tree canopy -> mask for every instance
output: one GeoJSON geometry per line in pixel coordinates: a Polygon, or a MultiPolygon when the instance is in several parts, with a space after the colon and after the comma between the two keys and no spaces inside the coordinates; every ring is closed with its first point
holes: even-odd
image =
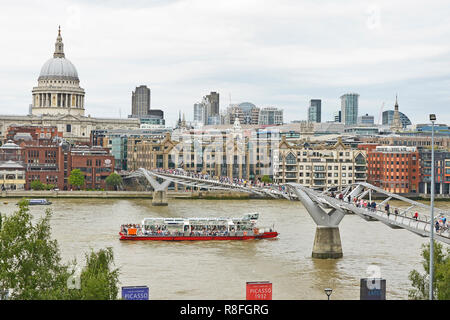
{"type": "Polygon", "coordinates": [[[114,260],[112,248],[102,249],[96,252],[92,251],[86,255],[86,265],[81,270],[80,275],[75,272],[79,269],[75,260],[67,264],[62,262],[57,241],[51,239],[50,219],[52,214],[48,208],[43,217],[33,224],[27,201],[20,201],[18,210],[14,214],[0,217],[0,293],[9,290],[9,299],[30,300],[51,299],[92,299],[96,300],[109,299],[117,299],[119,269],[111,269],[114,260]],[[72,287],[68,284],[75,278],[79,279],[80,287],[72,287]]]}
{"type": "Polygon", "coordinates": [[[84,186],[85,180],[84,174],[82,173],[80,169],[75,169],[71,171],[69,178],[69,183],[73,186],[80,188],[82,186],[84,186]]]}
{"type": "Polygon", "coordinates": [[[52,184],[45,184],[43,183],[39,180],[33,180],[30,184],[31,189],[34,190],[51,190],[56,187],[52,184]]]}
{"type": "MultiPolygon", "coordinates": [[[[434,298],[440,300],[450,300],[450,249],[444,249],[441,243],[434,242],[434,259],[433,294],[434,298]]],[[[423,260],[422,265],[425,272],[422,274],[416,270],[412,270],[409,275],[409,278],[412,283],[413,288],[409,292],[409,298],[416,300],[424,300],[429,298],[429,285],[430,243],[422,246],[422,254],[423,260]]]]}
{"type": "Polygon", "coordinates": [[[272,180],[268,175],[264,175],[263,177],[262,175],[261,182],[267,183],[271,183],[272,181],[272,180]]]}
{"type": "Polygon", "coordinates": [[[107,177],[105,181],[108,186],[112,187],[116,190],[118,186],[122,184],[122,177],[118,174],[114,172],[107,177]]]}

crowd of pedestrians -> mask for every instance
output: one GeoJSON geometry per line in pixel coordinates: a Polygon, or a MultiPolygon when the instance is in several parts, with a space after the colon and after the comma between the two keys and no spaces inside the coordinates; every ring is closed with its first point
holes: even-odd
{"type": "Polygon", "coordinates": [[[286,192],[286,187],[283,185],[273,184],[275,183],[264,182],[258,179],[253,180],[249,180],[236,178],[232,178],[225,176],[214,177],[208,174],[205,174],[198,172],[187,171],[179,169],[155,169],[156,172],[164,173],[189,177],[197,179],[207,180],[227,184],[234,186],[239,186],[251,188],[265,188],[276,189],[282,192],[286,192]]]}
{"type": "MultiPolygon", "coordinates": [[[[328,195],[332,197],[352,204],[359,208],[363,208],[373,212],[377,211],[377,203],[374,201],[368,201],[364,199],[359,199],[350,195],[345,196],[343,193],[339,193],[335,194],[332,190],[328,195]]],[[[447,218],[443,214],[441,216],[435,219],[434,227],[437,232],[441,231],[445,231],[449,229],[447,218]]],[[[388,218],[389,218],[392,213],[392,210],[388,201],[384,206],[384,208],[379,208],[379,211],[385,212],[388,218]]],[[[419,215],[416,210],[412,217],[415,221],[419,221],[419,215]]],[[[400,213],[399,208],[394,208],[393,213],[397,217],[400,213]]]]}

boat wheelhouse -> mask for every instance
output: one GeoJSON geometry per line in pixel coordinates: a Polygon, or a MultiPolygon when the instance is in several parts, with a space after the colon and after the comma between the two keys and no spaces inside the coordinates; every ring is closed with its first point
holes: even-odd
{"type": "Polygon", "coordinates": [[[273,227],[257,227],[256,224],[259,217],[259,213],[250,213],[238,218],[144,218],[141,224],[123,225],[119,234],[121,240],[241,240],[271,238],[275,238],[278,234],[273,227]]]}

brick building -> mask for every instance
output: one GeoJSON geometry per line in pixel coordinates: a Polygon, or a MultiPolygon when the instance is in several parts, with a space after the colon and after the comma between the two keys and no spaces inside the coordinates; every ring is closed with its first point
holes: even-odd
{"type": "Polygon", "coordinates": [[[60,189],[61,190],[67,188],[64,177],[64,171],[62,170],[64,167],[63,145],[28,145],[22,144],[22,151],[26,173],[26,189],[30,189],[33,181],[38,180],[45,184],[51,184],[60,189]]]}
{"type": "Polygon", "coordinates": [[[26,137],[28,135],[31,139],[33,141],[44,139],[52,140],[56,137],[62,138],[63,133],[58,130],[56,126],[38,126],[16,125],[12,125],[8,127],[6,135],[6,139],[18,142],[22,138],[26,137]]]}
{"type": "MultiPolygon", "coordinates": [[[[0,153],[0,160],[3,172],[8,169],[17,171],[22,164],[24,173],[24,182],[21,187],[26,189],[31,189],[31,183],[37,179],[44,184],[50,184],[61,190],[72,190],[69,180],[70,173],[74,169],[79,169],[85,174],[85,185],[81,188],[86,189],[106,189],[106,184],[105,180],[114,170],[114,156],[110,154],[109,149],[98,147],[91,147],[83,145],[72,145],[66,142],[62,138],[62,133],[58,131],[56,127],[50,126],[46,127],[30,126],[10,126],[7,135],[13,139],[8,141],[3,147],[0,153]],[[15,161],[14,168],[12,163],[4,163],[7,161],[15,161]],[[15,157],[13,151],[16,153],[15,157]]],[[[15,177],[22,177],[18,172],[15,177]]],[[[0,176],[6,177],[6,173],[0,176]]],[[[9,185],[5,180],[4,184],[9,185]]],[[[20,187],[16,182],[16,187],[20,187]]]]}
{"type": "Polygon", "coordinates": [[[370,144],[360,144],[358,148],[367,152],[367,182],[393,193],[419,193],[420,169],[419,153],[416,147],[390,146],[382,146],[370,144]]]}
{"type": "Polygon", "coordinates": [[[109,153],[109,150],[99,147],[78,146],[71,149],[70,153],[71,163],[71,170],[78,169],[85,175],[85,184],[83,188],[88,189],[106,189],[106,179],[114,170],[115,161],[114,156],[109,153]]]}

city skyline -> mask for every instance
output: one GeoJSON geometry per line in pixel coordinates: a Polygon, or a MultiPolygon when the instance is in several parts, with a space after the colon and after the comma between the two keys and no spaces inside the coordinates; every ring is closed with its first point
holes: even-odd
{"type": "Polygon", "coordinates": [[[168,126],[175,125],[179,109],[190,118],[193,104],[202,96],[214,90],[220,94],[220,103],[222,111],[231,103],[249,101],[260,107],[273,106],[284,109],[285,119],[306,120],[309,99],[322,99],[322,122],[330,121],[340,104],[339,97],[347,92],[360,93],[359,115],[368,113],[374,116],[377,124],[382,102],[386,103],[383,111],[393,109],[397,91],[400,109],[415,123],[427,123],[429,111],[437,114],[439,123],[450,123],[450,115],[447,111],[449,99],[446,87],[450,78],[448,58],[450,47],[439,42],[448,32],[445,20],[435,18],[446,15],[450,8],[444,1],[426,5],[408,6],[381,1],[376,4],[360,3],[345,8],[331,3],[317,5],[309,1],[299,3],[286,2],[271,11],[268,3],[257,8],[254,1],[248,1],[238,6],[236,2],[215,4],[202,1],[135,2],[122,9],[116,1],[105,6],[86,2],[79,3],[68,1],[56,4],[44,1],[38,4],[30,2],[25,6],[20,2],[3,7],[0,24],[3,30],[12,30],[4,35],[4,49],[0,55],[3,93],[0,97],[0,114],[27,114],[31,98],[31,90],[37,79],[42,63],[52,53],[56,27],[60,24],[64,37],[66,55],[77,67],[82,87],[86,90],[86,114],[99,117],[125,117],[130,111],[130,93],[136,86],[147,85],[152,91],[152,106],[164,108],[168,126]],[[332,34],[320,24],[325,17],[336,27],[332,34]],[[286,21],[280,25],[267,29],[261,19],[271,22],[286,21]],[[333,37],[334,32],[350,39],[343,45],[333,37]],[[420,12],[414,25],[405,17],[420,12]],[[247,29],[241,20],[246,16],[253,26],[247,29]],[[39,12],[56,17],[53,19],[41,19],[39,12]],[[194,14],[203,17],[194,21],[188,18],[194,14]],[[150,17],[146,21],[137,18],[144,16],[150,17]]]}

